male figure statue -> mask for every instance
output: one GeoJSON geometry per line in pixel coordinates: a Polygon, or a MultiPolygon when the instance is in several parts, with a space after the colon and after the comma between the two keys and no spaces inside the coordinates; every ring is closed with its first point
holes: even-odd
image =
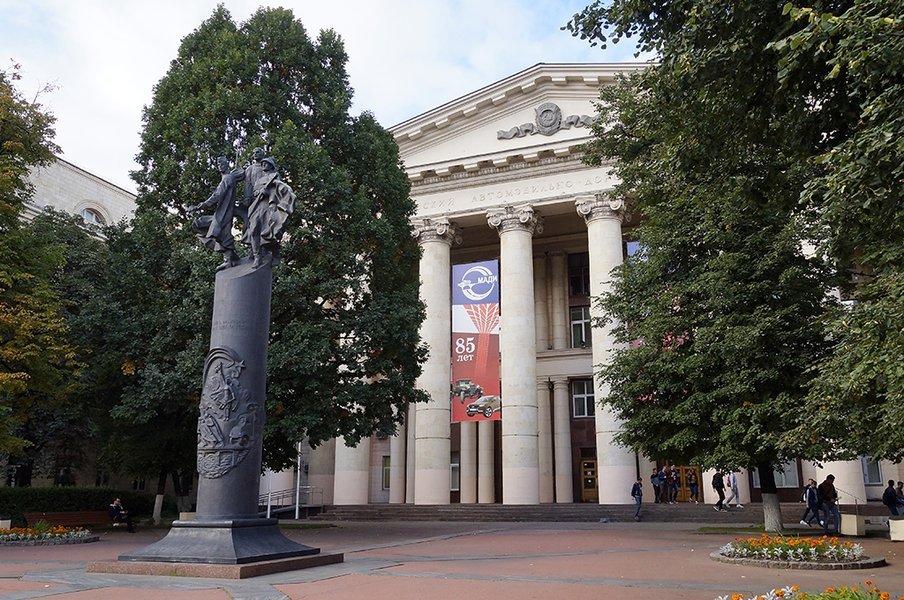
{"type": "Polygon", "coordinates": [[[251,188],[252,201],[248,209],[248,215],[243,242],[251,245],[254,260],[252,267],[256,268],[262,265],[268,253],[274,264],[279,260],[279,243],[282,237],[284,224],[289,215],[294,211],[295,201],[295,194],[289,186],[280,180],[274,158],[268,157],[261,160],[262,174],[253,181],[253,186],[246,180],[246,189],[251,188]]]}
{"type": "Polygon", "coordinates": [[[189,208],[190,212],[194,213],[212,207],[216,207],[213,215],[207,215],[196,218],[192,224],[192,229],[206,248],[224,253],[224,262],[216,270],[220,270],[237,265],[240,258],[234,250],[234,240],[232,232],[237,183],[246,177],[244,171],[238,170],[230,171],[228,158],[221,156],[217,158],[218,169],[221,174],[221,180],[214,192],[206,201],[189,208]]]}

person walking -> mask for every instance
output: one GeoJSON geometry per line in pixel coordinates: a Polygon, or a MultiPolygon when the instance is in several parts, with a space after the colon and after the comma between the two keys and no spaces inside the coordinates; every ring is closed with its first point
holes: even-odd
{"type": "Polygon", "coordinates": [[[679,472],[677,468],[673,465],[671,469],[671,480],[670,499],[671,503],[677,503],[678,501],[679,490],[681,482],[679,472]]]}
{"type": "Polygon", "coordinates": [[[659,489],[659,493],[660,503],[664,504],[668,504],[668,495],[667,478],[668,466],[666,463],[658,473],[659,489]]]}
{"type": "Polygon", "coordinates": [[[636,481],[632,486],[631,495],[635,502],[636,506],[636,510],[634,516],[634,521],[639,521],[641,509],[643,492],[642,487],[642,480],[639,476],[636,481]]]}
{"type": "Polygon", "coordinates": [[[731,494],[725,502],[726,507],[730,507],[731,501],[735,500],[735,508],[743,508],[743,505],[739,501],[739,489],[736,474],[735,472],[731,472],[726,475],[726,487],[731,490],[731,494]]]}
{"type": "Polygon", "coordinates": [[[824,521],[821,522],[826,536],[829,532],[829,519],[830,513],[833,518],[836,535],[840,533],[840,512],[837,504],[838,496],[834,483],[835,478],[833,474],[829,474],[824,481],[818,486],[817,490],[822,507],[824,521]]]}
{"type": "Polygon", "coordinates": [[[891,516],[897,516],[900,514],[898,510],[898,500],[895,488],[895,484],[894,480],[888,480],[888,486],[883,493],[882,500],[883,504],[889,509],[891,516]]]}
{"type": "Polygon", "coordinates": [[[800,524],[810,526],[815,518],[819,523],[819,501],[816,489],[818,485],[814,479],[809,479],[803,491],[803,499],[806,504],[805,511],[800,520],[800,524]]]}
{"type": "Polygon", "coordinates": [[[723,474],[717,470],[712,479],[712,486],[718,495],[718,501],[714,507],[715,511],[725,511],[723,504],[725,497],[724,489],[725,489],[723,474]]]}
{"type": "Polygon", "coordinates": [[[673,490],[675,482],[675,473],[674,469],[666,465],[663,470],[666,478],[665,483],[665,489],[663,495],[665,501],[669,504],[674,504],[673,495],[673,490]]]}
{"type": "Polygon", "coordinates": [[[695,470],[692,469],[688,472],[687,477],[687,482],[690,493],[689,500],[687,501],[697,504],[699,503],[699,485],[697,477],[695,470]]]}

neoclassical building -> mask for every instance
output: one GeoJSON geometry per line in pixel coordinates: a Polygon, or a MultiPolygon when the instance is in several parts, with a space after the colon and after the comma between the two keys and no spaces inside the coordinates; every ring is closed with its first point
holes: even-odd
{"type": "MultiPolygon", "coordinates": [[[[582,162],[582,145],[590,139],[599,88],[643,64],[539,64],[392,127],[418,210],[412,226],[423,251],[420,263],[421,291],[427,314],[420,333],[431,350],[417,386],[429,392],[432,401],[412,408],[397,436],[390,439],[367,439],[353,449],[338,440],[301,452],[302,482],[320,490],[325,504],[411,503],[418,504],[485,503],[526,504],[588,502],[630,504],[629,488],[638,474],[646,481],[657,463],[670,457],[643,457],[611,443],[620,426],[614,415],[596,404],[608,391],[593,375],[595,365],[605,364],[615,343],[605,330],[589,326],[597,310],[590,301],[609,286],[609,272],[634,250],[630,232],[636,221],[621,199],[611,194],[615,182],[608,166],[590,167],[582,162]],[[457,290],[482,285],[485,295],[498,292],[497,317],[485,331],[498,334],[498,381],[472,380],[474,371],[456,371],[469,344],[482,338],[459,333],[453,322],[457,290]],[[455,276],[472,264],[470,280],[455,276]],[[496,384],[499,396],[479,394],[496,384]],[[498,270],[491,273],[484,266],[498,260],[498,270]]],[[[834,474],[844,502],[880,497],[884,479],[902,477],[899,467],[866,459],[821,466],[796,460],[776,474],[782,500],[797,501],[806,478],[834,474]]],[[[757,473],[740,473],[741,502],[760,499],[757,473]]],[[[680,469],[697,471],[707,501],[714,501],[709,474],[692,465],[680,469]]],[[[285,482],[267,481],[273,489],[292,486],[290,472],[285,482]]]]}

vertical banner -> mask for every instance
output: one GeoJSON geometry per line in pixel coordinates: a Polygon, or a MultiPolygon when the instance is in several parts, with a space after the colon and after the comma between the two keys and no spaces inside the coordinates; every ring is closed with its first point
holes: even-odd
{"type": "Polygon", "coordinates": [[[499,344],[499,265],[497,260],[493,260],[452,266],[452,365],[451,418],[453,422],[500,420],[502,405],[500,383],[499,344]]]}

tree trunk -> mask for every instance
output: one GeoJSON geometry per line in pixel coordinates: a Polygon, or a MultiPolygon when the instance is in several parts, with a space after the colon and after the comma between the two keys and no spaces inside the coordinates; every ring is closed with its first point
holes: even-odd
{"type": "Polygon", "coordinates": [[[177,509],[181,512],[185,512],[189,511],[187,495],[182,484],[182,476],[175,470],[170,473],[176,499],[177,509]]]}
{"type": "Polygon", "coordinates": [[[161,514],[166,485],[166,481],[168,474],[166,469],[162,468],[158,476],[157,491],[155,499],[153,514],[153,522],[159,525],[162,520],[161,514]]]}
{"type": "Polygon", "coordinates": [[[783,527],[780,504],[778,499],[774,473],[772,466],[768,464],[759,464],[758,468],[763,507],[764,525],[765,532],[781,532],[783,527]]]}

